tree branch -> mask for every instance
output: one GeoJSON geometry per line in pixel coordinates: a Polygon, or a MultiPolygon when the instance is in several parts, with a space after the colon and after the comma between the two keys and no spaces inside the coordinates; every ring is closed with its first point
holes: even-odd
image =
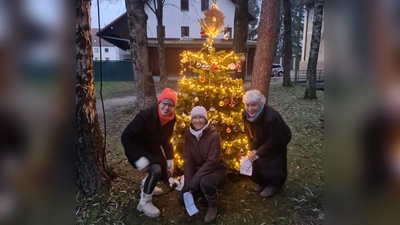
{"type": "MultiPolygon", "coordinates": [[[[155,15],[156,15],[156,13],[155,9],[152,8],[148,2],[148,0],[146,3],[151,10],[152,10],[155,15]]],[[[155,6],[155,1],[154,4],[155,6]]]]}

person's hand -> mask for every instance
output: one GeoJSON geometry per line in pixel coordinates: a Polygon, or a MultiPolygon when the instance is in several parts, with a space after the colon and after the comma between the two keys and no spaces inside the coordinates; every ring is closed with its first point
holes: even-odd
{"type": "Polygon", "coordinates": [[[253,163],[253,162],[259,158],[259,156],[257,154],[257,150],[254,150],[250,151],[250,152],[248,156],[249,161],[253,163]]]}
{"type": "Polygon", "coordinates": [[[174,165],[173,160],[166,160],[167,162],[167,169],[171,172],[171,176],[173,176],[174,169],[174,165]]]}

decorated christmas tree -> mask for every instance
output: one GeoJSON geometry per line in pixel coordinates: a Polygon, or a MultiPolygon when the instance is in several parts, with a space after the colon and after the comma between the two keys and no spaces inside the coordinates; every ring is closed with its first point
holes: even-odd
{"type": "Polygon", "coordinates": [[[241,66],[245,59],[243,55],[237,54],[233,52],[216,51],[212,44],[218,34],[224,33],[224,39],[228,38],[227,29],[229,27],[224,27],[224,15],[218,8],[214,1],[211,9],[204,11],[205,18],[199,20],[199,24],[204,35],[208,36],[207,40],[204,44],[204,48],[197,52],[185,51],[181,53],[182,70],[180,74],[185,76],[178,82],[178,103],[175,111],[177,119],[175,127],[173,140],[175,153],[175,163],[177,167],[181,169],[183,164],[182,156],[184,137],[184,133],[189,129],[190,123],[190,113],[192,108],[196,106],[203,106],[206,108],[209,122],[212,126],[216,127],[222,138],[222,156],[230,171],[238,171],[239,168],[240,156],[247,154],[247,139],[245,134],[241,116],[244,106],[242,99],[244,92],[244,85],[242,79],[231,79],[229,75],[235,72],[235,70],[241,70],[241,66]],[[197,75],[186,78],[187,68],[197,75]]]}

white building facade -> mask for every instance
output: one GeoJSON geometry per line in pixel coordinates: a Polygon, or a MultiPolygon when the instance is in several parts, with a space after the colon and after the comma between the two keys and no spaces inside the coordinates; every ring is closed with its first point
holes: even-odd
{"type": "MultiPolygon", "coordinates": [[[[166,0],[163,10],[163,24],[165,28],[165,38],[180,38],[184,37],[197,38],[201,38],[200,32],[201,28],[197,25],[199,19],[204,18],[203,12],[212,7],[212,0],[166,0]]],[[[235,3],[231,0],[217,0],[217,6],[225,16],[224,26],[230,25],[230,38],[233,38],[234,15],[235,11],[235,3]]],[[[148,16],[147,27],[147,34],[149,38],[157,38],[157,20],[155,15],[151,9],[145,4],[145,11],[148,16]]],[[[221,34],[217,37],[223,38],[223,34],[221,34]]],[[[152,7],[152,0],[148,2],[152,7]]]]}

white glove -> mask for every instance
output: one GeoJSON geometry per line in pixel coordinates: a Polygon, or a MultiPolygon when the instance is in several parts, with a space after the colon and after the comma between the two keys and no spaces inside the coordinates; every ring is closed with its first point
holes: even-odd
{"type": "Polygon", "coordinates": [[[144,169],[146,166],[150,164],[149,160],[145,157],[143,155],[140,159],[139,157],[139,161],[138,159],[135,163],[137,169],[140,170],[144,169]]]}
{"type": "Polygon", "coordinates": [[[169,160],[165,160],[167,161],[167,168],[171,171],[172,175],[174,171],[174,166],[173,159],[169,160]]]}

